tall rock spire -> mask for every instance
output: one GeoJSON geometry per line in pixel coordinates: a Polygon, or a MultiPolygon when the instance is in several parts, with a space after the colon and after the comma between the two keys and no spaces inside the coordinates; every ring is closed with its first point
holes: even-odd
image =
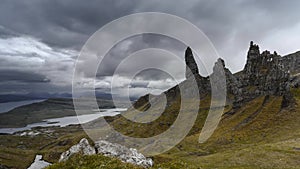
{"type": "Polygon", "coordinates": [[[199,71],[195,60],[191,49],[192,48],[188,47],[187,48],[185,52],[185,57],[186,67],[186,71],[185,75],[186,79],[188,79],[193,76],[199,74],[199,71]]]}
{"type": "Polygon", "coordinates": [[[243,86],[251,86],[256,89],[256,93],[263,94],[274,94],[281,95],[285,93],[289,90],[288,81],[290,77],[288,69],[284,67],[281,56],[275,52],[272,54],[267,50],[261,53],[259,50],[259,46],[255,44],[251,40],[247,58],[247,62],[243,71],[243,86]]]}

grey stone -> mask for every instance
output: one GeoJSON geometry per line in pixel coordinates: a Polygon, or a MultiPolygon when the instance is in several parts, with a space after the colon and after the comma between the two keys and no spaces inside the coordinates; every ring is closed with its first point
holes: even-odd
{"type": "Polygon", "coordinates": [[[42,169],[50,165],[52,164],[43,160],[42,159],[42,155],[36,155],[34,162],[32,163],[28,169],[42,169]]]}
{"type": "Polygon", "coordinates": [[[130,163],[144,167],[149,167],[153,166],[153,162],[152,159],[148,158],[146,158],[143,154],[139,153],[136,149],[130,148],[128,148],[122,145],[114,143],[112,143],[102,140],[95,142],[95,147],[98,153],[106,156],[115,157],[119,159],[124,162],[130,163]]]}
{"type": "Polygon", "coordinates": [[[192,76],[198,75],[199,73],[198,67],[194,58],[192,51],[190,47],[188,47],[185,52],[185,56],[186,68],[186,74],[185,72],[186,79],[188,79],[192,76]]]}
{"type": "Polygon", "coordinates": [[[96,154],[95,148],[94,148],[91,146],[86,138],[82,138],[84,139],[81,139],[79,143],[73,146],[68,150],[66,152],[62,153],[60,157],[59,162],[64,161],[65,161],[71,157],[69,156],[73,156],[71,155],[78,153],[82,153],[84,155],[91,155],[96,154]]]}

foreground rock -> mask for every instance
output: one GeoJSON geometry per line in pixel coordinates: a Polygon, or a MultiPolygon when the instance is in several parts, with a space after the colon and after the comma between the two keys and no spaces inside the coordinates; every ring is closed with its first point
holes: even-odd
{"type": "Polygon", "coordinates": [[[50,165],[52,164],[42,160],[42,155],[36,155],[35,160],[28,169],[42,169],[50,165]]]}
{"type": "Polygon", "coordinates": [[[59,162],[64,161],[65,161],[70,158],[73,154],[82,153],[84,155],[91,155],[96,154],[95,148],[94,148],[91,146],[86,138],[83,138],[79,143],[73,146],[67,151],[61,154],[59,162]]]}
{"type": "Polygon", "coordinates": [[[148,159],[142,154],[137,152],[137,150],[132,148],[128,148],[122,145],[112,143],[102,140],[95,143],[95,147],[97,151],[99,154],[103,154],[104,156],[108,156],[115,157],[119,159],[124,162],[130,163],[141,166],[145,167],[149,167],[153,166],[153,162],[152,159],[148,158],[148,159]]]}
{"type": "Polygon", "coordinates": [[[143,154],[137,152],[137,150],[132,148],[128,148],[122,145],[108,142],[103,140],[95,142],[95,148],[91,146],[86,138],[83,138],[79,143],[73,146],[67,151],[61,154],[61,156],[59,162],[68,160],[72,155],[79,153],[83,153],[81,154],[86,155],[101,154],[105,156],[114,157],[119,159],[123,162],[129,163],[147,168],[153,166],[153,162],[151,158],[147,159],[143,154]]]}

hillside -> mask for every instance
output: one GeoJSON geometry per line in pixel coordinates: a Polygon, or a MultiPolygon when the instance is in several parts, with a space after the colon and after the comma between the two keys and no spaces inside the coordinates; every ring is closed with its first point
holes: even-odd
{"type": "MultiPolygon", "coordinates": [[[[219,125],[207,142],[200,144],[198,142],[200,132],[206,120],[211,101],[209,83],[210,77],[201,77],[198,73],[197,69],[193,65],[190,72],[186,75],[188,80],[192,72],[200,89],[201,99],[199,103],[199,109],[196,107],[191,107],[184,111],[199,111],[198,116],[192,129],[184,140],[171,150],[161,155],[153,157],[160,162],[167,162],[179,159],[189,163],[192,166],[207,168],[230,168],[234,167],[247,168],[299,168],[300,164],[300,137],[299,80],[299,76],[294,76],[299,73],[299,52],[286,56],[282,57],[275,52],[272,54],[267,51],[260,53],[258,45],[251,42],[247,56],[247,63],[243,71],[233,75],[226,67],[223,60],[219,59],[215,66],[222,65],[225,71],[227,87],[227,99],[225,108],[219,125]]],[[[179,93],[179,87],[176,86],[163,93],[166,95],[168,105],[160,117],[149,123],[137,123],[129,121],[120,115],[115,117],[108,117],[107,119],[114,128],[123,134],[135,137],[149,137],[158,135],[170,128],[177,117],[180,107],[181,97],[179,93]]],[[[147,116],[148,113],[153,115],[164,102],[162,96],[146,95],[139,99],[130,110],[124,114],[127,116],[144,121],[151,117],[147,116]],[[138,114],[134,108],[145,113],[145,115],[138,114]]],[[[107,140],[115,142],[121,139],[114,135],[107,140]]],[[[187,48],[186,55],[186,61],[191,52],[187,48]]],[[[183,81],[180,85],[186,85],[187,81],[183,81]]],[[[190,123],[189,119],[183,123],[190,123]]],[[[188,66],[192,62],[187,62],[188,66]]]]}
{"type": "MultiPolygon", "coordinates": [[[[211,102],[211,94],[210,81],[215,73],[208,77],[203,77],[199,74],[198,69],[194,61],[191,49],[187,49],[186,54],[187,66],[190,71],[186,73],[186,80],[157,96],[151,95],[146,95],[137,100],[123,115],[137,121],[133,122],[120,115],[105,118],[114,129],[125,135],[140,138],[156,136],[171,128],[178,115],[180,107],[184,113],[196,111],[197,117],[186,137],[170,150],[159,155],[152,156],[155,169],[162,168],[200,168],[209,169],[213,168],[226,169],[232,168],[247,169],[273,168],[277,169],[288,168],[300,169],[300,99],[299,76],[299,52],[281,58],[275,51],[272,55],[268,50],[261,53],[258,46],[251,42],[247,56],[247,62],[244,69],[240,72],[233,74],[226,68],[223,60],[219,59],[216,63],[214,71],[223,68],[226,76],[227,92],[226,104],[220,122],[210,138],[205,143],[199,143],[199,136],[207,118],[211,102]],[[194,77],[199,89],[200,98],[195,98],[195,92],[189,79],[194,77]],[[185,89],[189,96],[180,95],[181,86],[185,89]],[[147,121],[155,119],[148,123],[138,123],[138,121],[147,121]],[[197,100],[197,107],[192,103],[197,100]],[[183,101],[183,97],[189,98],[183,101]]],[[[62,128],[33,129],[44,132],[36,137],[29,136],[9,135],[0,136],[0,164],[17,168],[27,167],[37,153],[42,154],[45,160],[56,164],[48,168],[94,168],[98,166],[105,168],[139,168],[129,164],[121,162],[113,158],[109,158],[99,155],[85,156],[77,155],[62,163],[57,163],[60,154],[76,143],[83,137],[88,137],[80,127],[75,125],[62,128]],[[21,158],[25,153],[26,159],[21,158]]],[[[122,136],[109,133],[107,129],[99,119],[84,126],[92,131],[94,127],[98,127],[97,134],[101,135],[105,134],[107,141],[126,144],[122,136]]],[[[182,122],[186,124],[191,123],[191,119],[187,118],[182,122]]],[[[154,147],[161,146],[156,141],[150,145],[154,147]]],[[[221,107],[214,107],[215,111],[221,107]]],[[[136,144],[130,147],[137,147],[136,144]]]]}

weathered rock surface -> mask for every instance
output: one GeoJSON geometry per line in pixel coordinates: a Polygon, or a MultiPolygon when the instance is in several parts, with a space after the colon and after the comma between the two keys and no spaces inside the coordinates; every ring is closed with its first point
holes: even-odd
{"type": "Polygon", "coordinates": [[[73,146],[67,151],[61,154],[59,161],[62,162],[60,161],[65,161],[71,157],[69,156],[73,156],[71,155],[78,153],[82,153],[84,155],[91,155],[96,154],[95,148],[94,148],[91,146],[86,138],[83,138],[79,143],[73,146]]]}
{"type": "Polygon", "coordinates": [[[268,50],[260,53],[259,46],[254,44],[251,40],[249,50],[247,56],[247,61],[244,70],[234,75],[237,80],[240,84],[235,85],[240,91],[237,93],[232,92],[236,98],[234,106],[240,107],[243,103],[261,95],[273,95],[284,96],[286,102],[290,102],[291,97],[290,88],[292,86],[297,86],[298,82],[297,79],[292,77],[290,73],[292,68],[294,73],[297,72],[297,66],[294,62],[298,61],[300,59],[295,55],[287,57],[282,57],[275,52],[272,55],[268,50]]]}
{"type": "Polygon", "coordinates": [[[32,163],[28,169],[42,169],[50,165],[52,164],[47,162],[43,160],[42,159],[42,155],[36,155],[34,162],[32,163]]]}
{"type": "Polygon", "coordinates": [[[186,79],[188,79],[192,76],[199,75],[199,72],[198,67],[192,53],[192,51],[190,47],[188,47],[185,52],[185,56],[186,68],[186,74],[185,72],[186,79]]]}
{"type": "Polygon", "coordinates": [[[141,166],[145,167],[149,167],[153,166],[153,162],[152,159],[148,158],[147,158],[142,154],[137,152],[137,150],[132,148],[128,148],[122,145],[108,142],[103,140],[101,140],[96,142],[95,143],[95,147],[97,151],[97,153],[102,154],[106,156],[116,157],[117,158],[124,162],[130,163],[141,166]]]}
{"type": "Polygon", "coordinates": [[[293,75],[299,73],[300,73],[300,51],[284,56],[282,60],[284,66],[289,70],[291,75],[293,75]]]}
{"type": "Polygon", "coordinates": [[[284,65],[282,61],[282,57],[275,52],[272,55],[269,51],[265,51],[260,54],[258,45],[256,45],[251,42],[247,58],[247,62],[245,67],[243,71],[243,77],[242,81],[243,85],[256,87],[256,94],[265,94],[278,95],[282,95],[288,92],[289,88],[288,82],[290,77],[289,71],[284,65]]]}
{"type": "MultiPolygon", "coordinates": [[[[203,77],[199,74],[199,70],[196,63],[191,49],[188,47],[185,52],[186,72],[185,74],[186,80],[164,92],[163,94],[167,96],[168,105],[176,98],[180,95],[180,89],[187,90],[183,93],[190,93],[191,95],[195,92],[199,92],[201,98],[202,97],[211,93],[211,83],[214,83],[214,85],[218,90],[222,89],[227,91],[227,101],[233,102],[233,107],[239,107],[244,103],[253,99],[261,95],[271,95],[284,96],[285,101],[289,102],[291,97],[290,87],[299,87],[300,83],[300,51],[286,56],[282,57],[275,52],[271,53],[268,51],[260,52],[259,46],[255,44],[251,41],[247,56],[247,61],[243,70],[237,73],[233,74],[225,66],[224,60],[218,59],[214,67],[213,73],[208,77],[203,77]],[[191,86],[189,81],[193,76],[198,86],[198,90],[193,86],[191,86]],[[226,82],[224,82],[220,76],[225,74],[226,82]]],[[[149,95],[146,95],[139,99],[134,103],[136,108],[141,105],[147,104],[149,95]]]]}
{"type": "Polygon", "coordinates": [[[67,151],[61,154],[61,156],[59,162],[68,160],[72,155],[79,153],[83,153],[81,154],[86,155],[101,154],[103,155],[117,158],[124,162],[130,163],[141,166],[146,168],[149,167],[153,166],[153,162],[151,158],[147,158],[142,154],[137,152],[137,150],[132,148],[128,148],[122,145],[102,140],[95,142],[95,147],[91,146],[86,138],[83,138],[79,143],[73,146],[67,151]]]}

